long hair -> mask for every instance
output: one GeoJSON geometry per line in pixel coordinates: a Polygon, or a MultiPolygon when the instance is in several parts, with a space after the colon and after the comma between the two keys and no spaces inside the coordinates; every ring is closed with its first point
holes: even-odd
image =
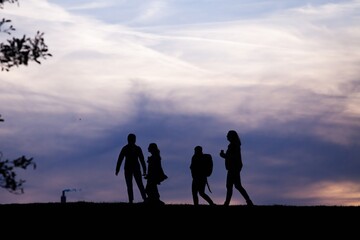
{"type": "Polygon", "coordinates": [[[154,155],[158,155],[160,158],[160,151],[156,143],[151,143],[149,144],[149,148],[148,148],[150,153],[152,153],[154,155]]]}
{"type": "Polygon", "coordinates": [[[228,133],[228,135],[227,135],[230,142],[233,143],[240,145],[241,145],[241,141],[239,136],[237,132],[234,130],[229,130],[228,133]]]}

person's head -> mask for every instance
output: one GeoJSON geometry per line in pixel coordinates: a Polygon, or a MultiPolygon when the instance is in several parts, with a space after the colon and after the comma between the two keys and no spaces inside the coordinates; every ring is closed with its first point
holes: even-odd
{"type": "Polygon", "coordinates": [[[127,139],[129,144],[135,144],[136,140],[136,135],[132,133],[128,134],[128,135],[127,139]]]}
{"type": "Polygon", "coordinates": [[[239,136],[237,132],[234,130],[229,130],[227,134],[227,138],[229,142],[233,143],[237,143],[241,145],[241,141],[239,136]]]}
{"type": "Polygon", "coordinates": [[[150,143],[148,147],[148,151],[153,154],[159,154],[160,152],[156,143],[150,143]]]}
{"type": "Polygon", "coordinates": [[[203,150],[201,146],[196,146],[194,149],[195,154],[202,154],[202,152],[203,150]]]}

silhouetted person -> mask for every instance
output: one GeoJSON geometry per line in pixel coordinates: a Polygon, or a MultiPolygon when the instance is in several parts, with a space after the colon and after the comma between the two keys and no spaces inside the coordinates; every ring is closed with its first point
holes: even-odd
{"type": "Polygon", "coordinates": [[[147,198],[145,190],[142,179],[142,175],[140,165],[141,164],[143,171],[143,175],[146,176],[146,165],[143,154],[142,150],[136,143],[136,134],[130,133],[127,138],[128,144],[122,147],[118,157],[115,174],[118,175],[122,163],[125,158],[124,169],[125,178],[127,189],[129,203],[133,203],[134,198],[133,187],[133,178],[134,178],[139,189],[142,197],[145,202],[147,198]]]}
{"type": "Polygon", "coordinates": [[[226,151],[222,150],[220,152],[220,156],[225,159],[225,167],[227,171],[226,184],[227,193],[226,194],[226,198],[224,204],[227,207],[230,203],[233,192],[233,187],[235,187],[242,195],[245,199],[248,206],[253,206],[253,203],[250,198],[248,194],[241,183],[240,171],[241,172],[243,165],[241,151],[241,141],[238,134],[235,130],[230,130],[227,134],[227,140],[230,142],[226,151]]]}
{"type": "Polygon", "coordinates": [[[204,164],[203,166],[204,157],[203,150],[201,146],[196,146],[194,149],[194,153],[191,159],[190,170],[191,170],[192,180],[192,193],[193,201],[194,205],[199,205],[199,199],[198,195],[200,195],[203,199],[209,203],[209,205],[215,205],[211,198],[205,193],[205,189],[207,184],[208,184],[206,175],[204,172],[204,164]]]}
{"type": "Polygon", "coordinates": [[[145,189],[148,197],[147,202],[148,204],[162,205],[165,203],[164,202],[160,200],[160,196],[159,192],[158,187],[164,180],[168,178],[164,172],[162,167],[160,151],[156,143],[150,143],[148,147],[148,150],[151,155],[149,156],[147,161],[148,163],[148,172],[145,178],[147,181],[146,187],[145,189]]]}

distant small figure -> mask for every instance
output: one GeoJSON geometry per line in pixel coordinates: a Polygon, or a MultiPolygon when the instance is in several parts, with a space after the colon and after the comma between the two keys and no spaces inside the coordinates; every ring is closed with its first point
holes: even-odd
{"type": "Polygon", "coordinates": [[[240,192],[245,199],[248,206],[252,206],[254,205],[248,194],[241,183],[240,171],[241,172],[243,165],[241,153],[241,142],[238,133],[234,130],[230,130],[227,134],[227,140],[230,142],[226,151],[222,150],[220,152],[220,156],[225,159],[225,167],[227,171],[226,186],[227,191],[225,200],[224,205],[229,206],[233,192],[233,185],[240,192]]]}
{"type": "Polygon", "coordinates": [[[210,205],[215,205],[210,196],[205,193],[206,184],[207,185],[208,185],[206,169],[204,169],[204,161],[205,161],[204,157],[203,148],[200,146],[196,146],[194,149],[194,153],[192,157],[190,167],[192,178],[192,193],[193,201],[194,205],[199,205],[199,199],[198,195],[199,195],[210,205]]]}
{"type": "Polygon", "coordinates": [[[121,164],[125,158],[124,169],[125,179],[127,188],[129,203],[133,203],[134,198],[133,187],[133,178],[134,178],[138,187],[143,200],[146,201],[147,198],[144,185],[143,183],[141,170],[140,165],[141,164],[143,170],[143,174],[145,177],[147,168],[146,165],[141,147],[136,144],[136,134],[130,133],[127,138],[128,144],[122,147],[117,160],[115,175],[117,176],[120,170],[121,164]]]}
{"type": "Polygon", "coordinates": [[[151,155],[148,158],[148,172],[144,179],[148,180],[145,188],[148,198],[146,203],[158,205],[162,205],[166,204],[164,202],[160,200],[160,196],[159,192],[158,187],[162,182],[168,178],[168,177],[164,172],[163,168],[162,167],[160,151],[156,143],[150,143],[148,147],[148,150],[151,155]]]}

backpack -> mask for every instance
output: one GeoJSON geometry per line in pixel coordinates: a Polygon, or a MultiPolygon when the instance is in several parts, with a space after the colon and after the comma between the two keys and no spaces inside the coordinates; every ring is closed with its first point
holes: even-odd
{"type": "Polygon", "coordinates": [[[212,174],[213,168],[213,160],[211,154],[203,154],[204,165],[203,168],[204,174],[208,177],[212,174]]]}

